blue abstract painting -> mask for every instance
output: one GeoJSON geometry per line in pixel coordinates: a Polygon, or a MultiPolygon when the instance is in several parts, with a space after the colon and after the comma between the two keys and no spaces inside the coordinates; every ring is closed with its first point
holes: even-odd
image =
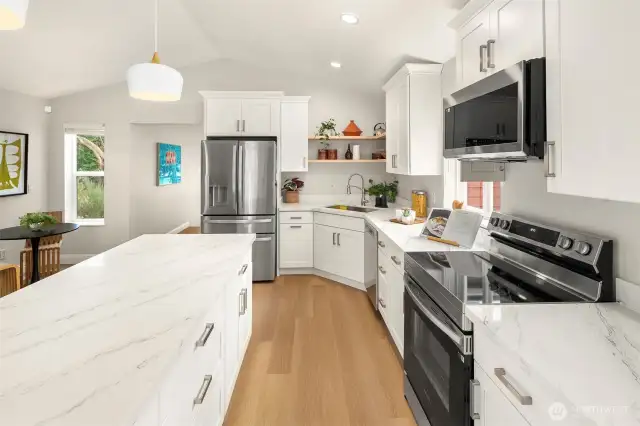
{"type": "Polygon", "coordinates": [[[162,186],[182,183],[181,182],[181,146],[162,143],[158,143],[157,146],[158,164],[157,177],[157,185],[162,186]]]}

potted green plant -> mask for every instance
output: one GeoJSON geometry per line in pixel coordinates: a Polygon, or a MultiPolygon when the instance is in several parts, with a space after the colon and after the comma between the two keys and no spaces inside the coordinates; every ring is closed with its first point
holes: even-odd
{"type": "Polygon", "coordinates": [[[304,182],[296,177],[291,179],[287,179],[284,183],[282,188],[284,192],[285,203],[299,203],[299,192],[304,186],[304,182]]]}
{"type": "Polygon", "coordinates": [[[367,190],[368,194],[376,197],[375,207],[388,208],[388,202],[395,202],[397,196],[398,190],[398,182],[399,181],[395,180],[391,183],[384,182],[375,184],[373,180],[369,179],[370,186],[367,190]]]}
{"type": "Polygon", "coordinates": [[[52,225],[58,223],[55,217],[45,213],[38,212],[34,213],[28,213],[20,217],[20,226],[34,230],[38,230],[47,225],[52,225]]]}
{"type": "Polygon", "coordinates": [[[329,120],[322,122],[318,127],[315,135],[320,141],[322,148],[318,150],[318,160],[334,159],[333,160],[337,159],[337,149],[330,149],[330,138],[337,135],[335,119],[331,118],[329,120]]]}

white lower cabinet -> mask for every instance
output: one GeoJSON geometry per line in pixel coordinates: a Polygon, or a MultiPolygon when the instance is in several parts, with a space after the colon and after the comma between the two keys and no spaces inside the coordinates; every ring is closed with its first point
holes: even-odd
{"type": "Polygon", "coordinates": [[[361,283],[364,283],[364,233],[362,232],[339,228],[316,224],[314,227],[314,268],[361,283]]]}
{"type": "Polygon", "coordinates": [[[378,248],[378,290],[379,294],[378,307],[392,338],[400,354],[404,356],[404,279],[403,270],[397,266],[401,263],[399,260],[400,255],[396,252],[401,250],[395,246],[391,247],[389,241],[383,243],[386,249],[378,248]]]}
{"type": "Polygon", "coordinates": [[[530,425],[516,409],[509,400],[492,381],[478,363],[474,362],[474,383],[471,389],[471,414],[476,418],[474,426],[526,426],[530,425]]]}
{"type": "MultiPolygon", "coordinates": [[[[313,245],[314,247],[314,227],[313,223],[282,223],[281,219],[280,230],[280,255],[279,259],[280,268],[310,268],[314,266],[313,245]]],[[[298,218],[303,216],[294,216],[298,218]]]]}

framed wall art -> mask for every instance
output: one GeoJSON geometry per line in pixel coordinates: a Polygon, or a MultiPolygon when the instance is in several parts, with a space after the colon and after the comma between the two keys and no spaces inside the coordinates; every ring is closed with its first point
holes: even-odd
{"type": "Polygon", "coordinates": [[[163,186],[177,184],[181,183],[181,146],[162,143],[158,143],[157,146],[158,166],[157,171],[157,186],[163,186]]]}
{"type": "Polygon", "coordinates": [[[0,131],[0,197],[27,194],[28,188],[27,182],[28,162],[28,134],[3,131],[0,131]]]}

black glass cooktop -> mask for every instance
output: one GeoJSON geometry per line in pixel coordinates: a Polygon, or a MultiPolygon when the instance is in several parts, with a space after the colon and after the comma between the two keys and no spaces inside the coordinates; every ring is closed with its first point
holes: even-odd
{"type": "Polygon", "coordinates": [[[523,270],[501,260],[489,252],[449,251],[451,252],[424,252],[406,253],[409,260],[406,264],[408,274],[429,294],[442,295],[453,304],[496,304],[574,302],[585,301],[584,298],[560,288],[540,275],[523,270]]]}

